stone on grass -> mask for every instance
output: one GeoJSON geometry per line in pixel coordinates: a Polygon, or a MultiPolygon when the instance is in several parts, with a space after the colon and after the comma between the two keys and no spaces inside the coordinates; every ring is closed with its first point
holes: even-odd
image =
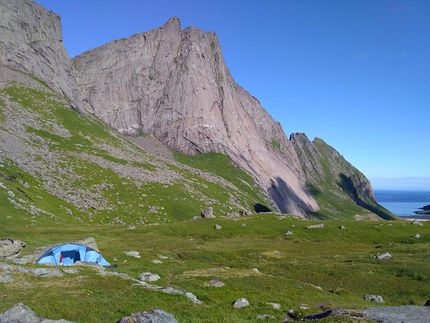
{"type": "Polygon", "coordinates": [[[33,312],[30,308],[23,304],[20,303],[15,305],[9,309],[2,315],[0,315],[0,322],[5,323],[74,323],[63,319],[61,320],[52,320],[44,319],[33,312]]]}
{"type": "Polygon", "coordinates": [[[233,303],[233,307],[235,308],[239,308],[246,307],[250,305],[247,299],[245,298],[241,298],[239,299],[234,302],[233,303]]]}
{"type": "Polygon", "coordinates": [[[209,285],[213,287],[221,287],[225,286],[225,284],[218,280],[211,280],[210,282],[209,280],[209,285]]]}
{"type": "Polygon", "coordinates": [[[293,235],[293,232],[289,231],[286,231],[284,234],[284,236],[293,235]]]}
{"type": "Polygon", "coordinates": [[[37,268],[33,269],[29,269],[29,270],[34,276],[41,277],[47,277],[45,278],[54,277],[59,277],[63,276],[62,272],[61,271],[57,269],[45,268],[37,268]]]}
{"type": "Polygon", "coordinates": [[[419,238],[417,239],[421,238],[420,233],[419,235],[418,233],[414,235],[414,238],[419,238]]]}
{"type": "Polygon", "coordinates": [[[158,281],[160,278],[160,276],[156,274],[149,272],[142,272],[137,278],[138,280],[146,282],[151,282],[158,281]]]}
{"type": "Polygon", "coordinates": [[[266,303],[269,305],[270,305],[275,309],[280,309],[281,307],[281,305],[277,303],[271,302],[266,303]]]}
{"type": "Polygon", "coordinates": [[[125,251],[124,253],[129,256],[135,257],[137,258],[141,258],[141,257],[138,251],[125,251]]]}
{"type": "Polygon", "coordinates": [[[386,252],[382,253],[380,253],[375,255],[373,258],[384,260],[382,259],[391,259],[392,257],[390,253],[386,252]]]}
{"type": "Polygon", "coordinates": [[[257,319],[261,320],[276,319],[274,316],[266,314],[261,314],[257,316],[257,319]]]}
{"type": "Polygon", "coordinates": [[[341,229],[345,229],[345,226],[344,225],[340,225],[339,229],[340,228],[341,229]]]}
{"type": "Polygon", "coordinates": [[[215,216],[213,214],[213,208],[211,207],[209,207],[202,210],[201,214],[202,218],[215,218],[215,216]]]}
{"type": "Polygon", "coordinates": [[[416,219],[413,221],[413,223],[414,225],[419,226],[423,226],[423,223],[416,219]]]}
{"type": "Polygon", "coordinates": [[[223,228],[219,225],[217,224],[213,227],[217,230],[219,230],[223,228]]]}
{"type": "Polygon", "coordinates": [[[178,323],[177,321],[172,314],[169,313],[162,310],[156,309],[155,310],[151,310],[146,312],[141,312],[133,314],[129,315],[131,316],[124,317],[116,323],[178,323]]]}
{"type": "Polygon", "coordinates": [[[324,228],[324,224],[314,224],[316,225],[305,226],[306,229],[311,229],[324,228]]]}
{"type": "Polygon", "coordinates": [[[373,302],[380,303],[384,303],[384,301],[382,297],[378,295],[374,295],[366,294],[362,297],[365,299],[373,302]]]}
{"type": "Polygon", "coordinates": [[[157,259],[153,260],[152,259],[152,263],[157,264],[162,264],[162,261],[161,261],[157,259]]]}
{"type": "Polygon", "coordinates": [[[26,245],[26,243],[18,240],[14,240],[6,238],[2,239],[0,239],[0,259],[6,259],[11,260],[18,257],[19,256],[21,251],[26,245]]]}
{"type": "Polygon", "coordinates": [[[0,283],[10,283],[14,281],[14,280],[13,276],[12,276],[8,274],[2,273],[4,274],[0,273],[0,283]]]}

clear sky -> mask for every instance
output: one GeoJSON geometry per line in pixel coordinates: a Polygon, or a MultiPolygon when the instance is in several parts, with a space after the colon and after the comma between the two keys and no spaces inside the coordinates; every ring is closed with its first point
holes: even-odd
{"type": "Polygon", "coordinates": [[[183,28],[190,26],[217,33],[226,63],[237,83],[258,99],[262,105],[282,126],[288,137],[291,132],[304,132],[311,140],[315,137],[322,138],[369,178],[375,188],[430,189],[430,0],[199,0],[35,0],[45,7],[59,14],[62,19],[64,44],[71,57],[115,39],[126,37],[162,26],[172,16],[178,16],[183,28]]]}

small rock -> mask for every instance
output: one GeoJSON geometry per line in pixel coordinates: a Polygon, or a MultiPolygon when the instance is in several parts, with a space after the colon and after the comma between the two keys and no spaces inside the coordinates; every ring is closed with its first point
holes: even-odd
{"type": "Polygon", "coordinates": [[[414,235],[414,237],[419,239],[420,237],[421,239],[420,233],[419,235],[418,233],[414,235]]]}
{"type": "Polygon", "coordinates": [[[213,208],[211,207],[209,207],[202,210],[201,214],[202,218],[215,218],[215,216],[213,214],[213,208]]]}
{"type": "Polygon", "coordinates": [[[242,227],[246,227],[246,224],[244,223],[242,223],[242,227]]]}
{"type": "Polygon", "coordinates": [[[218,280],[211,280],[210,282],[209,280],[209,285],[213,287],[221,287],[225,286],[225,284],[218,280]]]}
{"type": "Polygon", "coordinates": [[[133,314],[129,315],[131,316],[124,317],[116,323],[143,323],[147,322],[160,323],[178,323],[177,321],[172,314],[169,313],[162,310],[154,309],[156,310],[152,310],[145,312],[141,312],[133,314]]]}
{"type": "Polygon", "coordinates": [[[284,234],[284,236],[293,235],[293,232],[289,231],[286,231],[284,234]]]}
{"type": "Polygon", "coordinates": [[[274,316],[266,314],[262,314],[260,315],[259,316],[258,314],[257,319],[264,320],[273,319],[277,319],[274,316]]]}
{"type": "Polygon", "coordinates": [[[9,275],[10,274],[6,274],[2,273],[4,274],[0,274],[0,283],[10,283],[14,281],[14,280],[13,276],[9,275]]]}
{"type": "Polygon", "coordinates": [[[125,251],[124,253],[129,256],[135,257],[137,258],[141,258],[140,254],[138,253],[140,252],[134,251],[125,251]]]}
{"type": "Polygon", "coordinates": [[[152,259],[152,263],[157,264],[162,264],[162,261],[161,261],[157,259],[153,260],[152,259]]]}
{"type": "Polygon", "coordinates": [[[324,224],[315,224],[317,225],[305,226],[306,229],[311,229],[324,228],[324,224]]]}
{"type": "Polygon", "coordinates": [[[250,305],[247,299],[245,298],[241,298],[237,300],[233,303],[233,307],[235,308],[239,308],[246,307],[250,305]]]}
{"type": "Polygon", "coordinates": [[[62,272],[61,271],[57,269],[43,268],[36,268],[34,269],[29,269],[31,273],[35,276],[42,277],[59,277],[63,276],[62,272]]]}
{"type": "Polygon", "coordinates": [[[380,303],[384,303],[384,301],[382,297],[378,295],[372,295],[366,294],[362,297],[365,299],[373,302],[380,303]]]}
{"type": "Polygon", "coordinates": [[[223,228],[219,225],[217,224],[213,227],[217,230],[219,230],[223,228]]]}
{"type": "Polygon", "coordinates": [[[392,257],[390,253],[386,252],[384,253],[376,254],[373,258],[379,259],[383,260],[381,259],[391,259],[392,257]]]}
{"type": "Polygon", "coordinates": [[[419,226],[423,226],[423,223],[416,219],[413,221],[413,223],[414,225],[419,226]]]}
{"type": "Polygon", "coordinates": [[[142,272],[137,278],[138,280],[146,282],[151,282],[158,281],[160,278],[160,276],[156,274],[148,272],[142,272]]]}
{"type": "Polygon", "coordinates": [[[281,305],[277,303],[269,302],[266,304],[270,305],[275,309],[280,309],[281,307],[281,305]]]}
{"type": "Polygon", "coordinates": [[[340,228],[341,229],[345,229],[345,226],[344,225],[340,225],[339,229],[340,228]]]}

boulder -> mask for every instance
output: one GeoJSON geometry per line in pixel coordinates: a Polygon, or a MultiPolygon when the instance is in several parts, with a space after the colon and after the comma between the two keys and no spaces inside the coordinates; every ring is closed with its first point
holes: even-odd
{"type": "Polygon", "coordinates": [[[11,275],[3,273],[0,273],[0,283],[10,283],[14,281],[14,279],[11,275]]]}
{"type": "Polygon", "coordinates": [[[152,282],[157,281],[161,278],[160,277],[159,275],[148,272],[142,272],[137,278],[138,280],[146,282],[152,282]]]}
{"type": "Polygon", "coordinates": [[[202,210],[201,214],[202,218],[215,218],[215,216],[213,214],[213,208],[211,207],[209,207],[202,210]]]}
{"type": "Polygon", "coordinates": [[[225,284],[218,280],[211,280],[210,282],[209,280],[209,285],[213,287],[221,287],[225,286],[225,284]]]}
{"type": "Polygon", "coordinates": [[[362,297],[365,299],[373,302],[380,303],[384,303],[384,301],[382,297],[378,295],[372,295],[366,294],[362,297]]]}
{"type": "Polygon", "coordinates": [[[246,307],[250,305],[247,299],[245,298],[241,298],[239,299],[234,302],[233,303],[233,307],[235,308],[239,308],[246,307]]]}
{"type": "Polygon", "coordinates": [[[133,314],[129,316],[124,317],[116,323],[178,323],[177,321],[172,314],[169,313],[162,310],[156,309],[155,310],[151,310],[146,312],[141,312],[133,314]]]}
{"type": "Polygon", "coordinates": [[[416,219],[413,221],[413,223],[414,225],[419,226],[423,226],[423,223],[416,219]]]}
{"type": "Polygon", "coordinates": [[[19,303],[7,310],[4,314],[0,316],[0,323],[74,323],[63,319],[59,320],[53,320],[45,319],[41,317],[36,314],[28,307],[21,303],[19,303]]]}
{"type": "Polygon", "coordinates": [[[4,259],[11,260],[15,258],[19,257],[21,251],[26,245],[26,243],[19,240],[14,240],[7,238],[5,238],[0,240],[0,259],[4,259]]]}
{"type": "Polygon", "coordinates": [[[315,225],[305,226],[306,229],[311,229],[324,228],[324,224],[317,224],[315,225]]]}
{"type": "Polygon", "coordinates": [[[383,260],[381,259],[391,259],[392,257],[390,253],[386,252],[385,253],[381,253],[374,255],[373,259],[374,258],[383,260]]]}

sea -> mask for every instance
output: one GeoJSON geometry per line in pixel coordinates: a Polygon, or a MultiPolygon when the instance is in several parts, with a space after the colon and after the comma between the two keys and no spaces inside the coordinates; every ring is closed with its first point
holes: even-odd
{"type": "Polygon", "coordinates": [[[411,217],[415,217],[430,218],[430,215],[418,215],[413,212],[418,211],[423,207],[430,204],[430,190],[390,190],[374,189],[374,194],[379,204],[389,210],[396,215],[404,218],[411,217]]]}

